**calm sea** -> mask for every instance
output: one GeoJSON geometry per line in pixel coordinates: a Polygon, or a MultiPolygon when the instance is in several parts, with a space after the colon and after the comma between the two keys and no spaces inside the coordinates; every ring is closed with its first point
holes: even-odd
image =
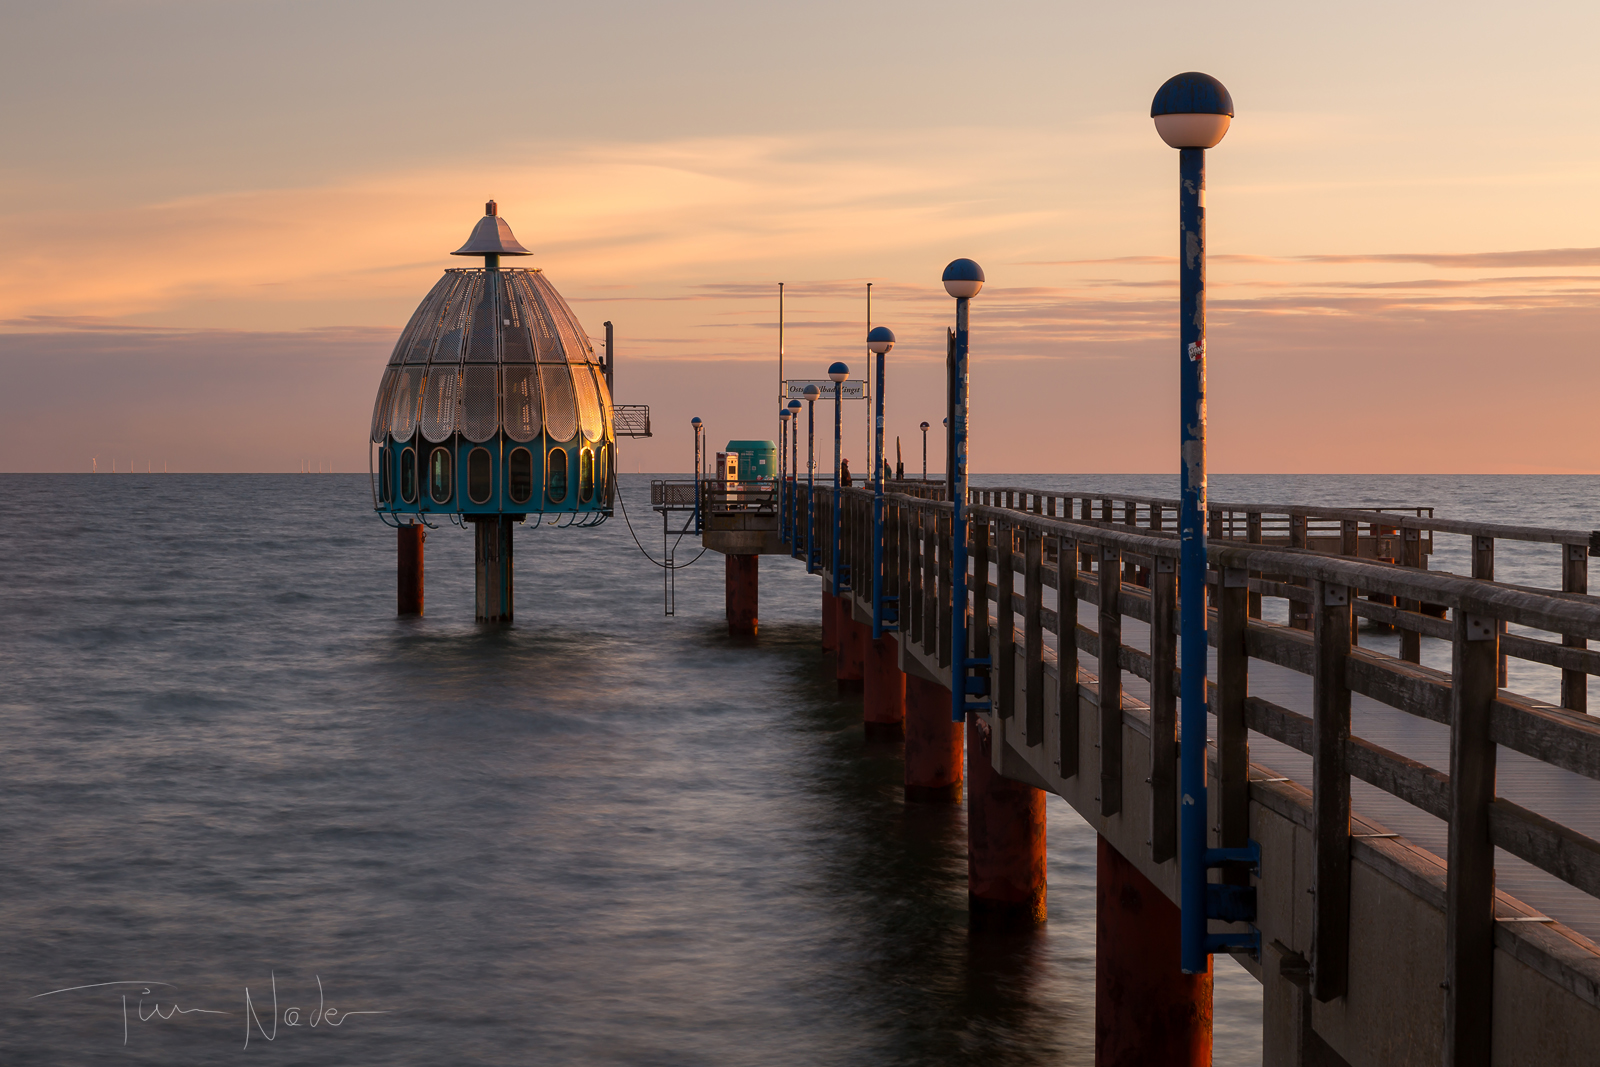
{"type": "MultiPolygon", "coordinates": [[[[1061,801],[1050,803],[1050,923],[1030,936],[968,936],[963,813],[903,805],[899,747],[863,741],[858,696],[839,696],[818,645],[819,582],[785,560],[763,562],[759,640],[727,639],[718,555],[678,573],[676,617],[663,618],[661,572],[641,555],[621,517],[597,530],[518,529],[516,626],[485,630],[472,624],[471,534],[446,525],[427,540],[427,617],[395,619],[394,535],[373,519],[364,476],[0,476],[6,495],[7,578],[0,590],[0,954],[0,1061],[9,1064],[630,1064],[1089,1064],[1093,1061],[1094,836],[1061,801]]],[[[1293,502],[1434,504],[1443,514],[1585,528],[1595,526],[1596,478],[1217,478],[1212,496],[1293,502]]],[[[1259,1063],[1260,988],[1230,960],[1218,960],[1216,1062],[1259,1063]]],[[[994,476],[976,482],[1172,493],[1173,478],[994,476]]],[[[645,478],[624,478],[643,545],[660,555],[660,522],[645,506],[645,478]]],[[[1504,554],[1507,579],[1552,584],[1555,564],[1504,554]]]]}

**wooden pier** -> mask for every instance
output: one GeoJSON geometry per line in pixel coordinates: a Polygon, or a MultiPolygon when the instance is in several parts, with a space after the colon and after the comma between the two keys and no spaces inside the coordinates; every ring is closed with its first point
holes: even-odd
{"type": "MultiPolygon", "coordinates": [[[[1217,889],[1253,902],[1261,952],[1237,958],[1265,986],[1264,1058],[1266,1065],[1548,1065],[1600,1063],[1600,947],[1566,923],[1600,927],[1600,719],[1586,715],[1588,677],[1600,672],[1600,600],[1587,595],[1587,557],[1600,551],[1597,534],[1441,519],[1425,508],[1375,510],[1211,502],[1209,528],[1208,632],[1213,651],[1208,791],[1213,848],[1261,844],[1260,869],[1223,868],[1217,889]],[[1438,724],[1437,767],[1352,733],[1352,706],[1369,722],[1375,713],[1438,724]],[[1548,544],[1552,562],[1548,589],[1494,582],[1495,544],[1509,541],[1548,544]],[[1508,659],[1559,670],[1560,705],[1505,690],[1508,659]],[[1428,571],[1437,535],[1470,538],[1471,576],[1428,571]],[[1538,811],[1507,799],[1507,789],[1561,779],[1561,800],[1538,811]],[[1563,905],[1560,917],[1495,886],[1499,870],[1563,905]],[[1359,645],[1359,621],[1400,634],[1394,656],[1359,645]],[[1446,824],[1443,859],[1394,827],[1446,824]],[[1424,640],[1448,649],[1448,671],[1422,664],[1424,640]]],[[[1176,500],[998,487],[972,490],[968,509],[971,656],[990,660],[991,710],[967,716],[973,913],[1043,919],[1042,813],[1031,798],[1055,793],[1101,835],[1096,1063],[1210,1063],[1210,976],[1182,976],[1164,945],[1178,901],[1177,578],[1176,500]]],[[[840,494],[841,551],[833,556],[833,488],[790,484],[736,500],[723,489],[724,521],[706,524],[705,545],[798,557],[830,581],[837,567],[846,592],[822,598],[834,643],[868,642],[890,650],[907,681],[903,703],[911,775],[914,708],[951,700],[952,509],[940,484],[894,483],[885,495],[882,582],[899,620],[882,642],[871,642],[872,492],[849,488],[840,494]],[[781,542],[754,544],[757,526],[781,542]]]]}

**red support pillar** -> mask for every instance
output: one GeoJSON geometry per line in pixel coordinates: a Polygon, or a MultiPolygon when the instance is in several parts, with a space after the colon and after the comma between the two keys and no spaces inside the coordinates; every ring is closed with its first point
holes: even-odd
{"type": "Polygon", "coordinates": [[[877,640],[871,639],[870,628],[863,627],[862,642],[865,652],[863,676],[864,696],[864,728],[866,738],[876,740],[898,740],[905,736],[904,724],[906,705],[907,677],[899,668],[898,646],[895,637],[887,635],[877,640]]]}
{"type": "Polygon", "coordinates": [[[1044,791],[1001,776],[992,769],[991,728],[978,715],[969,715],[967,730],[969,812],[968,816],[969,908],[973,925],[1014,927],[1035,925],[1046,920],[1046,844],[1044,791]]]}
{"type": "Polygon", "coordinates": [[[836,651],[838,642],[837,629],[839,611],[837,598],[832,595],[825,582],[822,591],[822,606],[821,610],[822,626],[822,651],[836,651]]]}
{"type": "Polygon", "coordinates": [[[905,777],[904,794],[906,802],[929,803],[959,803],[962,794],[964,734],[962,725],[951,721],[951,693],[948,688],[925,680],[913,674],[906,674],[905,679],[905,777]]]}
{"type": "Polygon", "coordinates": [[[424,612],[424,553],[425,527],[416,524],[398,526],[398,614],[402,616],[421,616],[424,612]]]}
{"type": "Polygon", "coordinates": [[[848,594],[835,598],[837,614],[836,627],[836,676],[841,690],[854,690],[863,688],[865,666],[865,646],[870,643],[870,629],[854,621],[851,598],[848,594]]]}
{"type": "Polygon", "coordinates": [[[1180,909],[1102,836],[1098,838],[1097,869],[1096,978],[1096,1067],[1159,1064],[1175,1067],[1210,1067],[1212,1060],[1212,974],[1188,975],[1181,973],[1179,943],[1180,909]]]}
{"type": "Polygon", "coordinates": [[[730,636],[755,637],[758,629],[759,578],[759,554],[727,554],[725,558],[725,596],[726,614],[730,636]]]}
{"type": "Polygon", "coordinates": [[[514,593],[513,520],[508,516],[493,516],[473,519],[475,532],[475,589],[476,621],[483,623],[511,623],[514,618],[514,593]]]}

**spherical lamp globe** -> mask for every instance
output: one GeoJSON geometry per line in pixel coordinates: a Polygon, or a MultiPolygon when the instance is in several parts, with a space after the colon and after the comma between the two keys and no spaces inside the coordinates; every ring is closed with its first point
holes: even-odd
{"type": "Polygon", "coordinates": [[[948,264],[943,273],[942,280],[948,294],[956,299],[969,298],[977,295],[985,281],[984,271],[975,261],[965,258],[959,258],[948,264]]]}
{"type": "Polygon", "coordinates": [[[848,366],[842,362],[835,362],[828,368],[828,375],[831,380],[837,383],[841,383],[847,379],[849,372],[848,366]]]}
{"type": "Polygon", "coordinates": [[[886,327],[879,326],[872,329],[867,336],[867,343],[869,350],[876,354],[884,354],[891,350],[895,342],[895,337],[892,331],[886,327]]]}
{"type": "Polygon", "coordinates": [[[1201,72],[1188,72],[1172,77],[1160,87],[1153,100],[1151,114],[1159,134],[1166,144],[1174,148],[1210,149],[1221,141],[1229,128],[1234,112],[1233,100],[1227,90],[1217,79],[1201,72]]]}

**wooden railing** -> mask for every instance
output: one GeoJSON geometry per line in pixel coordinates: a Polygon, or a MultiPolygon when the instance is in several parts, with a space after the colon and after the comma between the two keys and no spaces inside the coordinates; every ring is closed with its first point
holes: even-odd
{"type": "MultiPolygon", "coordinates": [[[[1247,538],[1211,540],[1208,637],[1217,650],[1216,682],[1207,685],[1216,724],[1217,847],[1240,847],[1248,840],[1249,730],[1309,754],[1315,879],[1312,930],[1313,988],[1320,1000],[1343,993],[1349,935],[1352,778],[1360,779],[1448,823],[1448,1017],[1455,1022],[1490,1010],[1494,915],[1494,850],[1497,846],[1589,894],[1600,898],[1600,842],[1494,794],[1497,745],[1590,779],[1600,779],[1600,721],[1582,714],[1588,676],[1600,673],[1600,654],[1586,647],[1600,632],[1600,601],[1577,592],[1538,591],[1295,545],[1270,545],[1252,536],[1251,514],[1364,521],[1332,509],[1245,508],[1247,538]],[[1352,693],[1450,728],[1450,768],[1438,770],[1350,734],[1352,693]],[[1450,642],[1449,672],[1356,646],[1354,618],[1360,614],[1450,642]],[[1563,708],[1499,689],[1501,656],[1557,666],[1563,671],[1563,708]],[[1295,710],[1249,694],[1250,661],[1277,665],[1312,678],[1310,708],[1295,710]],[[1286,597],[1308,615],[1308,630],[1262,620],[1256,597],[1286,597]],[[1356,590],[1394,601],[1356,603],[1356,590]],[[1522,636],[1505,635],[1506,623],[1526,629],[1522,636]]],[[[1123,804],[1123,710],[1139,703],[1121,693],[1121,670],[1150,682],[1149,720],[1152,861],[1176,856],[1178,817],[1176,724],[1179,544],[1174,529],[1070,516],[1066,495],[985,488],[969,508],[972,656],[992,658],[993,714],[1020,721],[1026,745],[1043,744],[1047,716],[1059,716],[1059,751],[1052,754],[1062,777],[1097,774],[1101,814],[1115,814],[1123,804]],[[1099,749],[1080,752],[1079,716],[1085,696],[1097,710],[1099,749]],[[1149,624],[1149,651],[1122,641],[1125,617],[1149,624]],[[1047,672],[1062,680],[1054,707],[1045,705],[1047,672]],[[1097,606],[1095,628],[1078,622],[1079,602],[1097,606]],[[1079,670],[1079,652],[1096,658],[1099,678],[1079,670]]],[[[895,492],[885,496],[884,590],[899,606],[898,633],[931,664],[950,665],[951,504],[895,492]]],[[[865,598],[872,565],[872,495],[860,489],[843,492],[841,558],[832,558],[830,489],[812,502],[826,572],[838,565],[865,598]]],[[[1565,533],[1447,522],[1431,516],[1386,514],[1384,521],[1419,533],[1467,528],[1469,536],[1513,536],[1570,546],[1565,533]]]]}
{"type": "MultiPolygon", "coordinates": [[[[1244,504],[1213,501],[1208,504],[1208,539],[1311,549],[1342,556],[1383,560],[1408,567],[1426,569],[1439,533],[1468,537],[1472,578],[1494,580],[1497,541],[1548,544],[1556,550],[1556,580],[1549,590],[1581,595],[1588,594],[1587,558],[1600,553],[1600,531],[1556,529],[1438,518],[1431,507],[1353,509],[1292,505],[1244,504]]],[[[1091,523],[1113,523],[1156,531],[1175,531],[1179,500],[1098,492],[1053,493],[1018,487],[985,487],[971,490],[972,502],[1091,523]]],[[[1421,636],[1446,637],[1442,605],[1403,600],[1359,589],[1355,615],[1401,633],[1400,659],[1419,663],[1421,636]]],[[[1502,624],[1501,651],[1497,665],[1498,685],[1507,684],[1507,656],[1561,668],[1562,706],[1581,711],[1587,710],[1587,675],[1559,651],[1505,632],[1502,624]]],[[[1283,590],[1284,576],[1251,574],[1250,617],[1261,618],[1261,595],[1276,592],[1290,601],[1290,626],[1309,630],[1312,621],[1306,591],[1283,590]]],[[[1585,648],[1585,642],[1576,635],[1562,635],[1562,648],[1585,648]]]]}

